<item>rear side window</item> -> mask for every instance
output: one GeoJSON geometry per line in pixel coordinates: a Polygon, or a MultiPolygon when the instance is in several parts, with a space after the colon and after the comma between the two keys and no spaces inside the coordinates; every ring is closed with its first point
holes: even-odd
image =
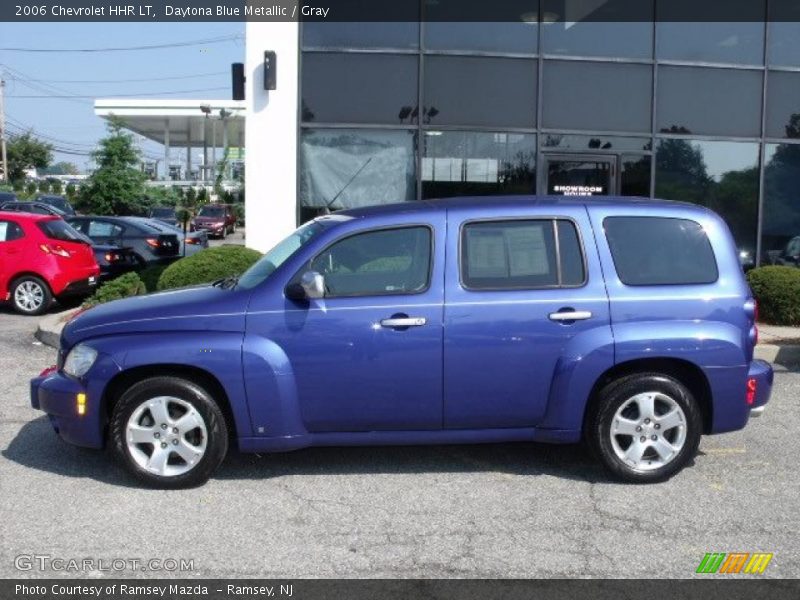
{"type": "Polygon", "coordinates": [[[52,219],[54,220],[39,221],[37,224],[38,227],[49,239],[72,242],[85,242],[85,238],[77,231],[67,223],[60,219],[52,219]]]}
{"type": "Polygon", "coordinates": [[[585,270],[579,238],[574,224],[566,220],[543,219],[539,220],[516,220],[467,223],[462,229],[461,244],[461,278],[464,288],[478,290],[500,290],[579,286],[585,282],[585,270]]]}
{"type": "Polygon", "coordinates": [[[0,242],[12,241],[24,237],[24,234],[20,226],[16,223],[12,221],[0,221],[0,242]]]}
{"type": "Polygon", "coordinates": [[[699,223],[688,219],[653,217],[609,217],[604,220],[604,228],[618,276],[623,283],[631,286],[708,284],[718,280],[718,270],[713,250],[705,232],[699,223]]]}

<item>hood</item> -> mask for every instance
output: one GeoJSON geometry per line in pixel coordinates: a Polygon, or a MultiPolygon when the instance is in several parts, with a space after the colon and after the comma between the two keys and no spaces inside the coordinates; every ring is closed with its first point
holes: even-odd
{"type": "Polygon", "coordinates": [[[208,216],[196,216],[193,221],[202,222],[224,222],[226,217],[222,216],[216,217],[208,216]]]}
{"type": "Polygon", "coordinates": [[[61,349],[70,348],[77,343],[94,337],[123,334],[177,331],[244,331],[245,321],[245,312],[251,291],[247,290],[232,290],[207,285],[198,287],[185,288],[123,299],[96,306],[81,313],[66,324],[62,332],[61,349]]]}

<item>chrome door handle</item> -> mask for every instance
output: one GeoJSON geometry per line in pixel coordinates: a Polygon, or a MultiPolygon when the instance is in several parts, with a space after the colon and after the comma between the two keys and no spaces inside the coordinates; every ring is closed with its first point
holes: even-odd
{"type": "Polygon", "coordinates": [[[549,314],[549,319],[553,321],[563,322],[566,321],[575,321],[588,319],[592,317],[592,313],[588,311],[568,311],[564,312],[554,312],[549,314]]]}
{"type": "Polygon", "coordinates": [[[388,318],[380,321],[380,325],[387,328],[394,328],[417,327],[422,326],[426,324],[426,318],[422,317],[396,317],[394,318],[388,318]]]}

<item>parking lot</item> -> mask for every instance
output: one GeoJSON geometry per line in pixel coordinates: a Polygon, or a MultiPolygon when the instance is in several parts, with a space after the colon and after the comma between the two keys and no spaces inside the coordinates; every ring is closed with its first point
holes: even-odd
{"type": "Polygon", "coordinates": [[[796,408],[800,394],[800,374],[782,369],[776,374],[775,394],[764,417],[754,421],[742,432],[704,439],[696,462],[665,485],[637,486],[614,484],[581,448],[526,444],[464,447],[315,449],[269,456],[231,454],[215,478],[202,488],[185,491],[158,491],[136,488],[107,453],[72,448],[55,437],[45,417],[29,407],[28,379],[55,361],[55,351],[34,341],[35,318],[20,317],[0,307],[0,518],[3,523],[0,576],[141,576],[151,574],[133,569],[102,573],[18,571],[14,558],[39,553],[66,559],[186,559],[194,562],[189,572],[162,572],[160,576],[225,577],[691,577],[706,552],[774,552],[765,577],[797,577],[800,573],[800,483],[792,456],[800,456],[800,417],[796,408]]]}

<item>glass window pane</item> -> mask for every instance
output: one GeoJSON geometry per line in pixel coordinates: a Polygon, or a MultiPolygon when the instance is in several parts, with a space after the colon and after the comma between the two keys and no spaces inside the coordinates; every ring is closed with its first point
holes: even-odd
{"type": "Polygon", "coordinates": [[[800,179],[800,145],[792,144],[767,144],[765,149],[764,200],[762,234],[762,263],[790,265],[800,267],[800,195],[797,190],[800,179]]]}
{"type": "Polygon", "coordinates": [[[795,0],[770,0],[768,4],[769,10],[769,36],[768,63],[772,65],[789,66],[800,66],[800,4],[795,0]]]}
{"type": "Polygon", "coordinates": [[[593,10],[587,15],[585,10],[578,12],[579,6],[574,5],[574,11],[570,11],[570,5],[561,0],[542,0],[542,13],[546,20],[541,24],[542,36],[542,52],[550,54],[636,58],[652,58],[653,16],[653,0],[606,0],[599,2],[593,2],[593,10]]]}
{"type": "Polygon", "coordinates": [[[547,61],[543,68],[543,127],[552,128],[650,132],[651,127],[652,69],[649,65],[595,63],[564,61],[547,61]]]}
{"type": "Polygon", "coordinates": [[[576,228],[573,222],[563,220],[557,222],[563,286],[578,286],[583,284],[585,280],[585,271],[582,251],[576,228]]]}
{"type": "Polygon", "coordinates": [[[758,203],[758,180],[759,144],[721,141],[701,141],[678,139],[662,139],[658,144],[656,158],[656,184],[655,195],[659,198],[691,202],[709,207],[724,218],[731,230],[745,261],[755,256],[758,203]]]}
{"type": "Polygon", "coordinates": [[[371,48],[414,49],[419,47],[419,23],[403,22],[374,22],[368,23],[354,22],[319,22],[315,21],[302,23],[303,48],[371,48]]]}
{"type": "Polygon", "coordinates": [[[409,227],[400,229],[373,231],[351,236],[333,244],[311,262],[310,269],[325,275],[326,297],[410,294],[423,292],[429,285],[431,254],[431,230],[426,227],[409,227]]]}
{"type": "Polygon", "coordinates": [[[303,53],[302,118],[304,122],[387,123],[391,124],[412,123],[417,102],[418,59],[414,56],[362,54],[320,53],[303,53]]]}
{"type": "Polygon", "coordinates": [[[620,195],[625,196],[650,197],[650,184],[651,156],[622,155],[620,158],[620,195]]]}
{"type": "Polygon", "coordinates": [[[463,229],[461,249],[461,276],[464,287],[471,289],[525,289],[558,286],[558,277],[553,222],[549,220],[532,220],[528,221],[485,222],[467,224],[463,229]]]}
{"type": "Polygon", "coordinates": [[[670,0],[666,2],[657,2],[657,57],[661,59],[707,62],[753,64],[764,64],[765,0],[687,0],[670,0]],[[731,22],[721,22],[707,17],[711,15],[735,15],[731,22]],[[697,19],[693,21],[688,17],[697,13],[697,19]]]}
{"type": "MultiPolygon", "coordinates": [[[[324,207],[329,204],[332,209],[351,208],[416,199],[415,134],[409,131],[354,130],[345,129],[303,130],[300,148],[300,202],[302,207],[324,207]]],[[[313,216],[314,211],[307,211],[302,215],[303,219],[313,216]]]]}
{"type": "Polygon", "coordinates": [[[766,135],[770,137],[777,137],[800,138],[800,73],[770,71],[768,75],[766,125],[766,135]]]}
{"type": "Polygon", "coordinates": [[[691,220],[659,217],[607,217],[603,223],[617,274],[624,284],[633,286],[652,285],[682,285],[714,283],[718,277],[718,270],[712,247],[701,225],[691,220]]]}
{"type": "Polygon", "coordinates": [[[658,76],[657,127],[661,132],[671,133],[748,136],[759,137],[761,128],[762,72],[714,68],[659,66],[658,76]]]}
{"type": "Polygon", "coordinates": [[[438,22],[430,21],[425,23],[425,49],[430,50],[441,50],[491,52],[520,53],[532,54],[537,52],[537,24],[521,22],[514,23],[476,22],[438,22]]]}
{"type": "Polygon", "coordinates": [[[532,194],[535,189],[535,169],[536,135],[528,134],[449,131],[425,131],[423,135],[422,184],[422,198],[431,198],[509,194],[532,194]]]}
{"type": "Polygon", "coordinates": [[[542,136],[542,149],[554,149],[576,151],[585,151],[589,150],[593,152],[604,151],[615,154],[621,152],[629,152],[634,153],[652,150],[651,138],[623,137],[618,136],[561,134],[547,133],[542,136]]]}
{"type": "Polygon", "coordinates": [[[534,127],[536,114],[537,62],[531,59],[476,57],[428,56],[425,60],[425,109],[424,122],[432,124],[494,126],[501,127],[534,127]]]}

